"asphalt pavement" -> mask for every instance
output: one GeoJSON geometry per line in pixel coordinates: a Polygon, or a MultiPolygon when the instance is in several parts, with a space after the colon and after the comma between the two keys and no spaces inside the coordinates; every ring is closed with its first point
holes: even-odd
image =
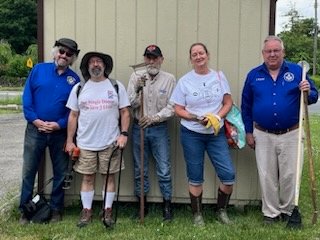
{"type": "Polygon", "coordinates": [[[22,165],[22,157],[23,147],[24,131],[26,124],[26,122],[22,114],[0,114],[0,199],[4,197],[6,193],[11,192],[12,194],[17,193],[20,188],[22,165]]]}

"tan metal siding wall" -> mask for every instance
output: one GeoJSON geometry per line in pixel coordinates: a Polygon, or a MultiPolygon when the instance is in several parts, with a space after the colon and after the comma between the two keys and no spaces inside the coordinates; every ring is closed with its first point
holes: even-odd
{"type": "MultiPolygon", "coordinates": [[[[260,52],[262,40],[268,34],[269,2],[264,0],[118,0],[44,0],[44,34],[45,60],[51,60],[51,49],[55,40],[61,37],[70,37],[77,41],[81,50],[78,61],[72,66],[79,73],[79,65],[81,57],[88,51],[94,50],[108,53],[114,58],[114,68],[111,76],[120,80],[126,85],[132,70],[128,66],[143,61],[142,56],[145,46],[152,43],[158,44],[162,49],[165,59],[163,69],[176,75],[177,79],[191,69],[188,54],[190,45],[195,42],[202,42],[206,44],[210,52],[211,68],[223,70],[229,81],[235,102],[239,105],[244,78],[249,69],[261,62],[260,52]]],[[[241,151],[231,150],[237,173],[237,180],[232,198],[233,202],[246,202],[260,198],[256,167],[253,152],[247,148],[241,151]]],[[[174,202],[188,202],[188,195],[184,160],[179,140],[178,119],[170,121],[172,168],[174,191],[174,202]]],[[[125,151],[126,168],[123,172],[120,195],[123,200],[133,200],[133,170],[131,156],[131,145],[125,151]]],[[[204,202],[214,202],[219,182],[210,163],[206,160],[205,171],[204,202]]],[[[150,173],[152,186],[149,196],[151,200],[157,201],[161,200],[157,179],[153,169],[150,173]]],[[[81,179],[78,175],[73,184],[73,188],[67,191],[67,198],[78,198],[81,179]]],[[[97,176],[96,198],[100,199],[101,193],[100,176],[97,176]]],[[[50,176],[50,164],[46,165],[46,175],[50,176]]],[[[153,160],[151,165],[154,170],[153,160]]]]}

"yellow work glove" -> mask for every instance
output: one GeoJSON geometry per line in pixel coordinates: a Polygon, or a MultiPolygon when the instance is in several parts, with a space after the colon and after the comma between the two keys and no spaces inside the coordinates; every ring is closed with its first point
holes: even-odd
{"type": "Polygon", "coordinates": [[[212,114],[213,113],[207,113],[205,116],[208,120],[206,127],[207,128],[212,127],[214,131],[214,135],[217,136],[220,130],[220,120],[221,120],[220,116],[212,114]]]}

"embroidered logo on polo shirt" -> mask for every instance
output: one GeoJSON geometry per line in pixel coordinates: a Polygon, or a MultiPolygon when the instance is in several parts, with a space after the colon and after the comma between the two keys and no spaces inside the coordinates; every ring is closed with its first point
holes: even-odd
{"type": "Polygon", "coordinates": [[[76,79],[72,76],[68,76],[67,79],[68,84],[70,85],[74,85],[76,81],[76,79]]]}
{"type": "Polygon", "coordinates": [[[284,75],[284,80],[288,82],[292,82],[294,79],[294,74],[290,72],[286,72],[284,75]]]}
{"type": "Polygon", "coordinates": [[[256,78],[256,81],[264,81],[266,79],[263,77],[260,77],[256,78]]]}

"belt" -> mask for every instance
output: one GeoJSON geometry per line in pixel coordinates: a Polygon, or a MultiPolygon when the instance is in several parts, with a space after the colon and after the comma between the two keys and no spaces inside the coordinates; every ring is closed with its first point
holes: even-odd
{"type": "Polygon", "coordinates": [[[299,124],[295,124],[295,125],[289,128],[280,130],[269,130],[262,127],[257,124],[255,124],[255,128],[259,130],[264,132],[273,134],[277,135],[281,135],[289,132],[299,128],[299,124]]]}
{"type": "MultiPolygon", "coordinates": [[[[167,124],[167,121],[162,121],[164,122],[155,123],[147,127],[160,126],[158,125],[163,125],[167,124]]],[[[135,118],[133,120],[134,125],[135,124],[139,124],[139,120],[135,118]]]]}

